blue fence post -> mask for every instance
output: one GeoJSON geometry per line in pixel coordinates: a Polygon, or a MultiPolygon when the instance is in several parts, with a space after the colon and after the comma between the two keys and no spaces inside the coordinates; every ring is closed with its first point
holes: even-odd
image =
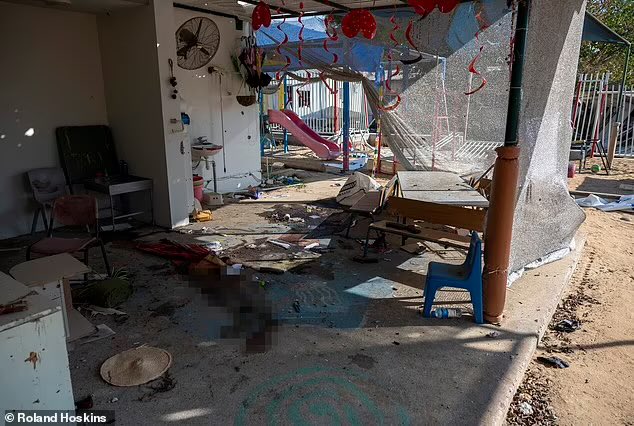
{"type": "MultiPolygon", "coordinates": [[[[287,76],[285,74],[283,82],[284,97],[283,98],[284,100],[284,104],[282,109],[286,109],[288,102],[287,80],[287,76]]],[[[286,129],[284,129],[283,134],[283,139],[284,153],[288,153],[289,149],[288,148],[288,133],[286,129]]]]}
{"type": "Polygon", "coordinates": [[[343,83],[343,152],[344,156],[343,161],[343,171],[348,173],[349,169],[349,156],[350,134],[350,83],[347,81],[343,83]]]}

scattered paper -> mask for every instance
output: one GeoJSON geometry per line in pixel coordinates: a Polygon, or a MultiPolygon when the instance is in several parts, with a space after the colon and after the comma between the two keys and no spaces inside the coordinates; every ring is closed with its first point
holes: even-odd
{"type": "Polygon", "coordinates": [[[268,242],[272,244],[283,248],[287,250],[291,248],[291,245],[286,243],[281,242],[276,240],[269,240],[268,242]]]}

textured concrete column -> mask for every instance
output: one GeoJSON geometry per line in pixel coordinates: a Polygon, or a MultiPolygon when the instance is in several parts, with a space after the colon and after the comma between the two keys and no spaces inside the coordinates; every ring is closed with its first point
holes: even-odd
{"type": "Polygon", "coordinates": [[[495,165],[490,203],[485,234],[484,267],[483,276],[484,308],[484,320],[493,323],[499,323],[502,319],[506,298],[507,281],[508,277],[514,215],[517,197],[519,170],[519,159],[520,149],[517,145],[507,147],[501,147],[496,150],[498,155],[495,165]]]}

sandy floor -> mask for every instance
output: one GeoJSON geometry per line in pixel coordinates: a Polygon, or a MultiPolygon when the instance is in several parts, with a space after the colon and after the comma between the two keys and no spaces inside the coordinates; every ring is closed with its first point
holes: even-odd
{"type": "Polygon", "coordinates": [[[590,172],[590,167],[595,164],[602,166],[600,159],[589,159],[587,165],[587,171],[577,174],[574,178],[569,180],[569,187],[580,191],[609,193],[614,194],[632,194],[634,191],[625,189],[622,186],[634,185],[634,160],[630,159],[616,159],[610,175],[606,175],[604,171],[594,174],[590,172]]]}
{"type": "MultiPolygon", "coordinates": [[[[567,296],[562,300],[536,355],[546,357],[557,356],[571,365],[566,369],[549,368],[533,360],[525,380],[517,393],[508,418],[509,424],[556,424],[569,425],[592,424],[617,424],[634,425],[634,301],[634,215],[626,213],[605,213],[595,210],[586,210],[587,219],[582,228],[587,235],[587,242],[583,256],[575,273],[567,296]],[[567,319],[580,320],[581,329],[571,333],[558,332],[554,328],[559,322],[567,319]]],[[[611,176],[583,174],[570,181],[571,189],[621,194],[631,192],[618,187],[624,184],[634,184],[634,160],[618,160],[611,176]]]]}

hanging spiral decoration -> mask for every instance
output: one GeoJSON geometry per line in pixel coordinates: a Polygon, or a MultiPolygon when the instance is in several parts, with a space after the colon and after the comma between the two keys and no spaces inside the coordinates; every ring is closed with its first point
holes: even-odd
{"type": "MultiPolygon", "coordinates": [[[[393,78],[399,75],[400,71],[400,67],[397,63],[395,71],[392,73],[388,74],[385,84],[387,91],[387,96],[396,96],[396,101],[392,104],[388,106],[379,105],[381,110],[385,111],[391,111],[395,109],[400,105],[401,101],[401,96],[392,89],[391,83],[393,78]]],[[[396,38],[395,33],[397,31],[401,28],[398,24],[396,17],[394,12],[390,18],[390,22],[394,25],[393,26],[390,32],[389,37],[393,44],[393,47],[397,48],[400,44],[396,38]]],[[[387,57],[390,70],[393,63],[392,49],[388,49],[387,57]]]]}
{"type": "Polygon", "coordinates": [[[298,58],[300,66],[303,66],[302,60],[302,56],[304,40],[304,36],[303,36],[305,28],[305,24],[303,23],[304,9],[304,3],[300,2],[299,6],[300,12],[298,19],[298,23],[299,23],[301,27],[298,36],[299,43],[298,44],[298,58]]]}
{"type": "MultiPolygon", "coordinates": [[[[335,53],[330,51],[328,47],[328,41],[332,41],[335,42],[339,40],[338,34],[334,26],[335,19],[331,12],[324,20],[325,30],[327,37],[323,42],[323,47],[325,51],[333,55],[333,64],[338,64],[339,56],[335,53]]],[[[328,82],[324,71],[321,71],[319,77],[326,87],[328,91],[332,94],[336,93],[336,89],[332,88],[328,82]]]]}
{"type": "MultiPolygon", "coordinates": [[[[282,42],[276,47],[276,51],[278,55],[285,58],[285,63],[280,70],[278,70],[276,74],[276,78],[278,81],[281,80],[281,75],[290,67],[291,63],[291,59],[289,55],[282,53],[281,48],[289,42],[289,36],[284,30],[282,26],[286,21],[286,17],[283,17],[281,22],[276,26],[279,31],[284,35],[282,42]]],[[[276,10],[278,15],[282,13],[281,7],[276,10]]],[[[282,6],[285,6],[285,2],[286,1],[282,0],[282,6]]]]}
{"type": "MultiPolygon", "coordinates": [[[[484,49],[484,45],[481,45],[478,53],[474,59],[471,62],[468,69],[470,73],[482,79],[480,86],[473,90],[464,94],[467,96],[470,96],[480,91],[486,86],[488,82],[486,78],[479,72],[476,66],[483,54],[484,49]]],[[[477,22],[478,20],[479,28],[475,35],[476,40],[479,44],[480,40],[480,34],[490,27],[490,26],[486,20],[483,16],[483,10],[481,10],[475,15],[477,22]]]]}
{"type": "MultiPolygon", "coordinates": [[[[303,63],[303,45],[305,40],[304,38],[305,24],[303,23],[304,9],[304,2],[299,2],[300,13],[298,18],[298,22],[301,26],[298,36],[299,43],[298,44],[298,60],[301,68],[305,68],[303,63]]],[[[302,84],[297,87],[296,92],[299,98],[301,95],[300,90],[305,86],[311,82],[312,76],[309,70],[305,69],[306,77],[306,81],[302,84]]]]}

